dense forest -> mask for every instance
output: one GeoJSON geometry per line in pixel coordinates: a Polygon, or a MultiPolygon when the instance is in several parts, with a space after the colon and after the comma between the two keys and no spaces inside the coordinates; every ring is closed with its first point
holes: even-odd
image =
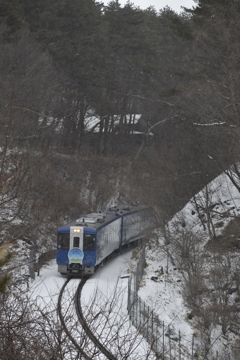
{"type": "Polygon", "coordinates": [[[238,187],[239,175],[234,164],[239,160],[239,51],[239,20],[240,2],[233,0],[198,0],[194,10],[186,9],[179,15],[167,7],[158,13],[151,7],[143,11],[130,2],[122,8],[117,1],[110,1],[107,6],[93,0],[58,0],[54,1],[0,0],[1,47],[0,54],[1,79],[0,110],[1,132],[0,136],[1,154],[0,184],[1,188],[1,228],[3,243],[6,238],[13,240],[20,235],[34,241],[47,228],[50,232],[66,217],[70,218],[83,212],[103,208],[112,202],[137,202],[154,205],[159,223],[163,224],[209,181],[232,165],[232,171],[229,175],[238,187]],[[137,124],[134,120],[137,114],[141,116],[137,124]],[[93,118],[95,125],[89,126],[93,118]]]}
{"type": "MultiPolygon", "coordinates": [[[[152,7],[142,10],[130,2],[121,7],[117,0],[109,2],[107,6],[94,0],[0,0],[0,72],[1,76],[0,100],[0,269],[10,259],[9,248],[18,238],[41,249],[54,245],[56,227],[65,221],[88,211],[100,210],[118,203],[139,203],[154,206],[158,227],[163,227],[188,201],[195,194],[219,174],[224,172],[240,192],[240,174],[237,165],[240,155],[240,0],[196,0],[194,9],[184,8],[180,15],[167,7],[158,12],[152,7]]],[[[8,352],[2,359],[21,358],[10,337],[6,347],[11,349],[12,355],[8,352]]],[[[21,303],[28,337],[31,332],[26,303],[21,303]]],[[[39,348],[37,342],[31,345],[31,352],[24,356],[24,360],[36,358],[34,351],[39,348]]],[[[0,296],[5,287],[9,277],[0,275],[0,296]]],[[[39,359],[50,358],[51,350],[46,346],[46,354],[39,353],[39,359]]],[[[1,314],[13,311],[4,300],[1,314]]],[[[50,359],[64,359],[64,355],[50,359]]]]}

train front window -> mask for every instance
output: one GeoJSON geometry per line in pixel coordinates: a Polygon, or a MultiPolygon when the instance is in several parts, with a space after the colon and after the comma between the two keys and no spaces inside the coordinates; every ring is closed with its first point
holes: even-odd
{"type": "Polygon", "coordinates": [[[58,249],[69,249],[70,234],[68,233],[59,233],[58,236],[58,249]]]}
{"type": "Polygon", "coordinates": [[[78,237],[74,237],[73,240],[73,247],[75,247],[79,248],[80,240],[80,238],[78,237]]]}
{"type": "Polygon", "coordinates": [[[84,235],[83,250],[86,251],[94,251],[95,249],[95,235],[91,234],[86,234],[84,235]]]}

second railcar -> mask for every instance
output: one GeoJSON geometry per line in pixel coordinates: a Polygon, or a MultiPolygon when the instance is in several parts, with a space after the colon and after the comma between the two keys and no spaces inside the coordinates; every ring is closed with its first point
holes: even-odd
{"type": "Polygon", "coordinates": [[[122,217],[122,222],[121,243],[121,247],[135,241],[141,239],[146,236],[147,232],[152,228],[153,224],[153,215],[152,208],[138,205],[140,206],[118,206],[110,208],[108,211],[116,214],[122,217]]]}
{"type": "Polygon", "coordinates": [[[57,242],[57,257],[58,271],[62,274],[68,275],[75,274],[93,274],[98,267],[108,256],[122,247],[143,237],[146,232],[151,226],[150,213],[149,208],[141,207],[128,207],[118,207],[110,208],[107,212],[92,213],[82,217],[58,229],[57,242]]]}

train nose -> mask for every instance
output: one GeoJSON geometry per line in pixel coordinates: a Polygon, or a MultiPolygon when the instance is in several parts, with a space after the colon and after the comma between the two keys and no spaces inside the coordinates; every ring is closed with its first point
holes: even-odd
{"type": "Polygon", "coordinates": [[[77,263],[73,263],[69,265],[68,266],[68,271],[69,273],[73,273],[77,274],[82,272],[83,270],[83,268],[81,264],[77,263]]]}

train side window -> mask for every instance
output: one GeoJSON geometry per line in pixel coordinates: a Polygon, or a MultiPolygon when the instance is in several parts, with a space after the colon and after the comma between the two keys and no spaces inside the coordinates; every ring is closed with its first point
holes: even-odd
{"type": "Polygon", "coordinates": [[[59,233],[58,236],[58,249],[69,249],[70,234],[64,233],[59,233]]]}
{"type": "Polygon", "coordinates": [[[73,240],[73,247],[75,247],[79,248],[80,238],[78,237],[74,237],[73,240]]]}
{"type": "Polygon", "coordinates": [[[90,234],[86,234],[84,235],[83,250],[88,251],[94,251],[95,249],[95,235],[90,234]]]}

